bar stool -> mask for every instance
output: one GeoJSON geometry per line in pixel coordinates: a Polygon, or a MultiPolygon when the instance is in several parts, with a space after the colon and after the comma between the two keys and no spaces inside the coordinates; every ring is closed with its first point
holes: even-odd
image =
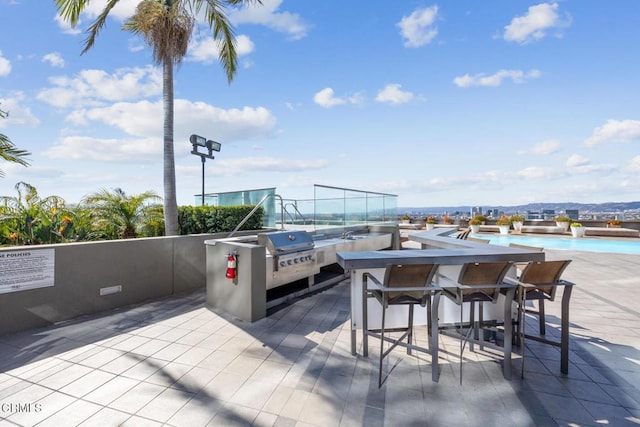
{"type": "Polygon", "coordinates": [[[386,266],[384,279],[382,283],[370,273],[363,273],[364,296],[363,301],[363,330],[364,334],[379,338],[381,343],[380,350],[378,385],[380,389],[382,382],[382,367],[384,358],[398,345],[407,348],[407,355],[413,350],[421,351],[432,355],[432,381],[438,381],[438,329],[437,322],[438,308],[441,289],[432,283],[438,268],[438,264],[398,264],[386,266]],[[397,305],[408,305],[407,327],[401,337],[395,340],[385,335],[386,312],[389,307],[397,305]],[[427,308],[429,344],[428,349],[412,344],[413,333],[414,308],[416,304],[427,308]],[[369,297],[373,297],[382,305],[381,328],[379,334],[368,330],[367,300],[369,297]],[[392,342],[391,346],[385,351],[384,347],[384,341],[392,342]],[[406,337],[406,343],[402,342],[406,337]]]}
{"type": "MultiPolygon", "coordinates": [[[[561,351],[561,373],[568,374],[569,342],[569,304],[572,288],[575,284],[559,278],[572,260],[558,260],[556,261],[529,262],[524,268],[517,281],[509,280],[518,285],[516,296],[516,300],[518,304],[517,334],[522,350],[522,356],[521,377],[524,378],[525,337],[542,343],[560,347],[561,351]],[[564,286],[561,311],[561,337],[559,342],[533,335],[526,334],[525,326],[526,306],[526,301],[538,301],[540,308],[544,307],[544,300],[553,301],[555,298],[557,287],[564,286]]],[[[544,321],[544,310],[538,313],[534,312],[540,317],[540,334],[545,336],[544,321]]]]}
{"type": "Polygon", "coordinates": [[[468,341],[473,352],[473,342],[478,342],[482,346],[490,344],[484,342],[482,329],[484,328],[483,313],[483,302],[497,303],[501,289],[506,289],[506,299],[504,307],[504,337],[502,349],[504,354],[504,377],[510,379],[510,368],[513,324],[512,323],[511,306],[517,286],[504,281],[505,276],[512,266],[512,262],[487,262],[481,263],[475,262],[464,264],[461,269],[457,281],[441,276],[438,281],[442,288],[442,293],[460,307],[460,322],[456,329],[461,337],[459,361],[460,361],[460,381],[462,385],[462,365],[464,349],[468,341]],[[463,314],[464,303],[470,303],[469,323],[465,324],[463,314]],[[478,321],[475,320],[475,307],[479,303],[478,321]],[[466,333],[462,332],[468,324],[466,333]],[[472,337],[472,333],[480,338],[472,337]]]}

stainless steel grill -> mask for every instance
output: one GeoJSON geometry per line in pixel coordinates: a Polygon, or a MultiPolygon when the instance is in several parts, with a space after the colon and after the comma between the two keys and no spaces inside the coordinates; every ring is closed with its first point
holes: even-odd
{"type": "Polygon", "coordinates": [[[313,237],[307,232],[302,230],[297,230],[293,231],[282,231],[278,232],[262,233],[258,235],[258,244],[265,246],[267,253],[267,289],[303,278],[312,276],[319,272],[319,268],[316,264],[316,260],[313,237]]]}
{"type": "Polygon", "coordinates": [[[290,231],[284,231],[258,234],[258,243],[265,246],[272,255],[278,256],[290,253],[313,249],[314,245],[314,242],[311,236],[308,232],[301,230],[294,230],[290,231]]]}

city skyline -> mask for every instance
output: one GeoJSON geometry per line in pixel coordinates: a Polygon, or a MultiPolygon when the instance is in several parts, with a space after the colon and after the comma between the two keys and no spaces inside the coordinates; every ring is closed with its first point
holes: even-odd
{"type": "MultiPolygon", "coordinates": [[[[190,133],[221,142],[221,151],[205,163],[207,193],[274,187],[283,198],[313,199],[313,183],[399,195],[398,206],[434,206],[468,204],[515,205],[553,200],[581,202],[625,202],[639,199],[637,177],[640,170],[640,107],[637,47],[640,37],[637,23],[640,1],[622,0],[612,4],[572,0],[512,2],[505,0],[438,2],[303,2],[264,0],[262,7],[228,10],[238,41],[239,69],[234,82],[228,85],[208,29],[201,21],[183,64],[175,72],[175,140],[178,204],[193,205],[201,189],[201,160],[191,154],[190,133]]],[[[1,163],[0,195],[15,195],[13,186],[21,180],[35,186],[42,195],[58,195],[73,203],[102,188],[121,188],[130,195],[150,190],[162,195],[162,131],[161,70],[152,64],[150,50],[141,39],[121,30],[122,21],[133,13],[137,0],[120,0],[91,51],[81,56],[83,31],[96,17],[106,0],[92,0],[77,29],[71,29],[57,18],[54,2],[32,3],[22,0],[0,0],[0,26],[12,35],[0,40],[0,108],[10,113],[0,128],[18,147],[32,152],[30,168],[1,163]]]]}

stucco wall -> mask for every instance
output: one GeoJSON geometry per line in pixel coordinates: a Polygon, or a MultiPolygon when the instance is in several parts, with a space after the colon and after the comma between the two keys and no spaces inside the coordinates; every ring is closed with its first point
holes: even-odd
{"type": "Polygon", "coordinates": [[[44,326],[79,316],[124,306],[149,299],[202,288],[206,285],[206,254],[204,241],[221,235],[205,234],[199,235],[107,241],[21,247],[1,248],[2,252],[28,249],[34,251],[51,247],[55,250],[54,286],[0,294],[0,335],[44,326]],[[122,292],[100,296],[100,288],[122,285],[122,292]]]}

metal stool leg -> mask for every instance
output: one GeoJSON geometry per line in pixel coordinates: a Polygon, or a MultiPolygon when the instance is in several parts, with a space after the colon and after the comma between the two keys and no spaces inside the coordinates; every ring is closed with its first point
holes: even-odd
{"type": "MultiPolygon", "coordinates": [[[[408,308],[409,312],[408,317],[408,329],[409,329],[407,337],[407,343],[410,344],[412,343],[413,331],[414,304],[409,304],[408,308]]],[[[407,347],[407,354],[410,355],[412,354],[412,349],[409,347],[407,347]]]]}
{"type": "Polygon", "coordinates": [[[382,369],[384,354],[384,340],[385,322],[385,318],[386,310],[383,305],[382,314],[381,334],[380,343],[380,350],[379,371],[378,386],[381,387],[382,381],[382,369]]]}

